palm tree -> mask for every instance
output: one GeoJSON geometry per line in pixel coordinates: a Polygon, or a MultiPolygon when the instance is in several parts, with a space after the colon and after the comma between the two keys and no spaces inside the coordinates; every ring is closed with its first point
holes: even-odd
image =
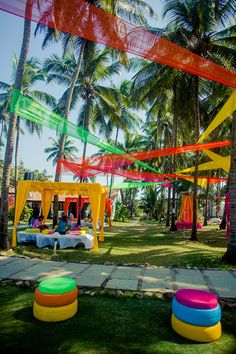
{"type": "MultiPolygon", "coordinates": [[[[133,102],[130,97],[131,81],[126,80],[120,84],[118,91],[117,114],[109,115],[108,119],[109,119],[106,125],[105,135],[108,140],[111,136],[115,127],[116,130],[115,137],[114,146],[117,146],[118,139],[119,133],[121,129],[127,135],[131,130],[136,136],[138,131],[137,130],[142,120],[138,115],[131,110],[133,102]]],[[[114,180],[114,176],[112,175],[110,180],[109,197],[110,199],[112,189],[112,185],[114,180]]],[[[104,128],[102,125],[101,127],[103,130],[104,128]]],[[[102,132],[100,129],[100,135],[102,132]]]]}
{"type": "Polygon", "coordinates": [[[236,212],[235,214],[236,206],[236,177],[235,179],[236,173],[236,155],[235,151],[236,139],[236,110],[233,115],[232,130],[232,137],[231,162],[229,178],[230,205],[230,230],[226,253],[222,256],[222,261],[225,262],[232,264],[236,264],[236,212]]]}
{"type": "MultiPolygon", "coordinates": [[[[22,83],[22,93],[26,96],[30,97],[35,98],[51,107],[54,106],[56,101],[54,97],[49,94],[45,92],[34,89],[34,85],[39,81],[44,81],[46,77],[44,72],[41,67],[39,62],[36,58],[32,58],[27,60],[24,68],[22,83]]],[[[10,110],[11,101],[12,93],[14,89],[13,84],[11,85],[4,82],[0,82],[0,86],[4,91],[0,97],[0,103],[2,103],[2,113],[7,115],[10,110]]],[[[20,136],[21,132],[23,135],[24,133],[20,126],[21,122],[21,118],[18,115],[16,125],[16,135],[15,158],[15,195],[16,195],[18,175],[18,152],[20,136]]],[[[23,120],[25,126],[28,132],[32,135],[35,131],[39,137],[42,131],[42,127],[38,125],[33,122],[27,120],[23,120]]],[[[14,55],[13,62],[13,78],[15,77],[18,64],[18,59],[14,55]]]]}
{"type": "MultiPolygon", "coordinates": [[[[2,184],[1,197],[0,220],[0,248],[4,249],[8,248],[8,204],[9,188],[11,167],[14,145],[16,123],[17,117],[13,110],[10,114],[10,116],[6,148],[5,153],[3,173],[2,184]]],[[[17,99],[17,95],[20,91],[22,86],[23,74],[29,47],[30,39],[31,26],[31,22],[25,18],[24,23],[24,28],[23,37],[20,55],[16,75],[14,87],[15,91],[15,95],[14,100],[17,99]]],[[[32,11],[32,7],[34,0],[27,0],[25,12],[28,16],[32,11]]],[[[38,5],[41,3],[36,0],[38,5]]]]}
{"type": "MultiPolygon", "coordinates": [[[[232,54],[235,52],[232,47],[233,37],[228,31],[225,37],[225,31],[219,32],[219,28],[227,22],[229,18],[234,16],[236,7],[236,2],[231,0],[221,2],[209,0],[197,2],[193,0],[190,1],[184,0],[179,1],[175,0],[168,0],[164,8],[164,17],[168,15],[169,25],[171,25],[172,35],[170,35],[175,42],[181,44],[195,53],[215,61],[224,66],[229,66],[233,58],[232,54]]],[[[192,79],[193,83],[193,95],[194,101],[193,110],[193,114],[195,121],[195,130],[196,142],[200,134],[200,111],[199,88],[201,81],[197,76],[192,79]]],[[[194,188],[193,203],[193,226],[191,236],[191,240],[197,240],[197,182],[198,174],[199,152],[197,152],[195,158],[194,188]]]]}
{"type": "MultiPolygon", "coordinates": [[[[60,138],[57,140],[56,140],[51,137],[49,139],[51,143],[51,147],[45,148],[44,151],[47,155],[48,154],[50,155],[47,157],[47,161],[52,161],[53,166],[55,166],[57,164],[60,147],[60,138]]],[[[74,145],[74,142],[67,137],[66,140],[64,149],[64,153],[62,157],[63,158],[70,158],[75,157],[75,153],[79,151],[78,150],[74,145]]]]}
{"type": "MultiPolygon", "coordinates": [[[[147,25],[145,15],[151,16],[151,17],[155,15],[151,7],[143,1],[139,0],[127,0],[125,3],[121,0],[104,1],[102,0],[90,0],[89,3],[102,8],[115,15],[119,15],[136,23],[142,25],[147,25]]],[[[64,48],[66,53],[68,48],[72,48],[78,55],[76,63],[76,68],[71,79],[70,85],[66,96],[65,117],[68,121],[72,102],[72,98],[74,93],[75,87],[81,68],[82,63],[86,61],[90,56],[95,48],[95,44],[93,42],[74,36],[72,36],[66,33],[61,33],[59,35],[62,39],[64,48]]],[[[48,29],[50,30],[46,30],[46,36],[44,42],[44,46],[53,39],[59,40],[58,39],[58,34],[56,30],[48,29]]],[[[57,220],[58,208],[58,199],[56,195],[54,198],[54,224],[57,220]]],[[[59,158],[62,156],[66,137],[62,134],[61,139],[61,144],[59,152],[59,158]]],[[[55,181],[59,180],[60,175],[56,172],[55,181]]],[[[127,61],[127,59],[122,52],[121,57],[127,61]]],[[[84,152],[86,152],[86,140],[84,143],[84,152]]],[[[38,29],[42,29],[42,26],[38,26],[38,29]]],[[[85,123],[83,127],[87,127],[85,123]]],[[[51,10],[53,12],[53,6],[51,10]]],[[[110,51],[114,53],[114,50],[110,51]]],[[[58,167],[57,171],[59,171],[58,167]]]]}
{"type": "MultiPolygon", "coordinates": [[[[89,131],[89,125],[94,131],[96,127],[106,126],[106,117],[113,116],[118,114],[116,108],[117,107],[118,95],[116,89],[104,86],[99,83],[119,72],[121,65],[119,62],[112,64],[109,59],[109,51],[106,49],[101,52],[95,50],[91,52],[87,50],[84,54],[84,59],[78,79],[74,88],[70,107],[74,108],[79,101],[83,102],[80,108],[78,120],[78,125],[89,131]],[[86,56],[88,52],[90,55],[86,56]]],[[[63,114],[66,110],[66,99],[70,91],[70,81],[74,74],[74,70],[77,70],[76,57],[72,55],[61,58],[55,55],[45,61],[45,69],[48,73],[48,82],[55,82],[69,86],[64,93],[55,108],[58,113],[63,114]]],[[[54,199],[54,223],[56,222],[57,210],[58,205],[56,196],[54,199]]],[[[85,139],[83,153],[83,159],[85,158],[87,142],[85,139]]],[[[59,180],[60,174],[59,167],[57,170],[55,180],[59,180]]],[[[57,157],[61,158],[63,155],[61,146],[57,157]]],[[[62,135],[60,145],[65,139],[65,135],[62,135]]],[[[88,40],[87,44],[92,44],[88,40]]],[[[65,142],[62,143],[64,147],[65,142]]]]}

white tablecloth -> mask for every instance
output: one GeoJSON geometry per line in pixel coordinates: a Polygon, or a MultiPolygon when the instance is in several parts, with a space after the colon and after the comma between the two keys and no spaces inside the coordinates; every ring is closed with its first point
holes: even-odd
{"type": "Polygon", "coordinates": [[[53,237],[53,235],[49,235],[38,233],[33,233],[19,232],[18,231],[17,236],[18,243],[28,242],[32,242],[32,241],[36,242],[37,247],[42,248],[46,246],[51,246],[53,247],[56,239],[57,239],[60,250],[61,249],[72,247],[74,247],[80,243],[84,244],[85,249],[91,249],[93,246],[93,237],[91,234],[87,233],[84,235],[78,236],[67,234],[53,237]]]}
{"type": "Polygon", "coordinates": [[[22,243],[36,241],[36,237],[37,233],[28,233],[23,231],[19,231],[18,233],[17,231],[17,239],[18,243],[22,243]]]}
{"type": "Polygon", "coordinates": [[[85,249],[91,249],[93,246],[93,238],[90,234],[86,234],[81,236],[77,236],[68,234],[59,236],[54,238],[53,235],[37,234],[36,237],[36,243],[37,247],[41,248],[46,246],[49,245],[53,246],[56,239],[57,241],[60,249],[68,248],[70,247],[74,247],[80,243],[84,244],[85,249]]]}

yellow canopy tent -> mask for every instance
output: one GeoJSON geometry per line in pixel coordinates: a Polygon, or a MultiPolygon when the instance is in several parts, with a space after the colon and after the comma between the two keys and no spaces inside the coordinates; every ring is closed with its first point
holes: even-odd
{"type": "Polygon", "coordinates": [[[18,223],[24,206],[29,192],[34,191],[40,192],[42,196],[42,213],[44,217],[44,222],[45,222],[51,206],[53,196],[59,194],[63,194],[87,196],[90,198],[91,211],[93,216],[94,236],[94,242],[93,251],[98,251],[98,242],[96,234],[99,216],[100,216],[101,222],[100,241],[104,241],[104,232],[103,228],[104,224],[105,202],[108,193],[106,187],[104,187],[98,183],[91,184],[83,183],[52,182],[43,182],[27,180],[27,181],[18,181],[17,195],[15,209],[15,213],[14,226],[12,238],[12,247],[15,247],[17,243],[16,234],[16,228],[18,223]]]}

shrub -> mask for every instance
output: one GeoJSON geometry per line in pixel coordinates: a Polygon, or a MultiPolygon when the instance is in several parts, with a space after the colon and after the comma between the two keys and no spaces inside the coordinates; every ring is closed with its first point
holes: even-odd
{"type": "MultiPolygon", "coordinates": [[[[33,211],[33,209],[26,205],[25,205],[22,211],[21,215],[20,220],[28,221],[33,211]]],[[[13,221],[14,221],[15,213],[15,208],[11,208],[8,215],[10,220],[13,221]]]]}
{"type": "Polygon", "coordinates": [[[116,221],[121,221],[123,222],[130,218],[130,212],[126,206],[121,203],[117,203],[116,206],[115,214],[114,219],[116,221]]]}

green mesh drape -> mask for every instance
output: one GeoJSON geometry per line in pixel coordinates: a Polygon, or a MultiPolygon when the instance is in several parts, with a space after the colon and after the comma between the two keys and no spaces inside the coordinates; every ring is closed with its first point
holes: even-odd
{"type": "MultiPolygon", "coordinates": [[[[90,144],[97,147],[116,154],[124,154],[124,151],[104,141],[80,127],[67,120],[59,115],[43,107],[39,103],[32,99],[21,94],[19,94],[19,90],[14,90],[12,100],[12,105],[11,110],[17,112],[15,113],[23,118],[33,121],[38,124],[45,126],[58,132],[82,141],[86,141],[90,144]]],[[[153,172],[160,172],[145,163],[141,161],[135,160],[135,163],[140,166],[153,172]]],[[[134,161],[134,157],[130,156],[130,160],[134,161]]],[[[128,153],[125,157],[129,158],[128,153]]]]}
{"type": "Polygon", "coordinates": [[[114,184],[112,185],[112,189],[122,189],[137,188],[149,186],[158,185],[166,185],[166,182],[121,182],[123,183],[114,184]]]}

